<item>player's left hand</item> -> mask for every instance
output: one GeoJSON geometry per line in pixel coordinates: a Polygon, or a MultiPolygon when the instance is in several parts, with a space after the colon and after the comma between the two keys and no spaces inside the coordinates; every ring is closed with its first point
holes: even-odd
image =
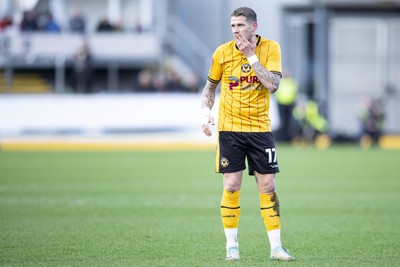
{"type": "Polygon", "coordinates": [[[252,35],[250,41],[246,38],[240,33],[239,33],[235,36],[236,38],[236,44],[239,49],[243,55],[247,58],[248,58],[255,54],[256,43],[256,39],[257,39],[255,34],[252,35]]]}

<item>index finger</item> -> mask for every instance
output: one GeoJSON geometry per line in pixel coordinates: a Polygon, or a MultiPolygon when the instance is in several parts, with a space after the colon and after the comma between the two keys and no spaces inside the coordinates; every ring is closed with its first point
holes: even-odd
{"type": "Polygon", "coordinates": [[[237,40],[243,43],[244,42],[248,40],[244,37],[243,36],[240,32],[237,36],[237,40]]]}

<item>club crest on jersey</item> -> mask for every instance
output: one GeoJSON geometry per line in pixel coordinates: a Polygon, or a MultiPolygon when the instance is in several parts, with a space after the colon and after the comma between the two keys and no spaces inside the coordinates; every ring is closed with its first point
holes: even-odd
{"type": "Polygon", "coordinates": [[[245,73],[249,73],[251,70],[251,65],[247,63],[246,63],[242,65],[241,68],[242,72],[245,73]]]}
{"type": "Polygon", "coordinates": [[[223,157],[222,159],[221,157],[221,165],[224,169],[225,168],[229,166],[229,160],[227,158],[223,157]]]}

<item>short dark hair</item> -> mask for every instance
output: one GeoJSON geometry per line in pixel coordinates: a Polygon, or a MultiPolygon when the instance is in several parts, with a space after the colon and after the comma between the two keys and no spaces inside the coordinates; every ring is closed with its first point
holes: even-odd
{"type": "Polygon", "coordinates": [[[246,21],[253,22],[257,22],[257,16],[254,10],[248,7],[239,7],[232,12],[231,17],[245,16],[244,17],[248,20],[246,21]]]}

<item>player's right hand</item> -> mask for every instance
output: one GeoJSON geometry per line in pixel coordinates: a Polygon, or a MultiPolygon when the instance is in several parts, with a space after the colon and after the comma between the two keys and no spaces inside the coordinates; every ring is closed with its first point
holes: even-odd
{"type": "Polygon", "coordinates": [[[201,125],[203,132],[205,135],[210,137],[212,134],[211,127],[210,129],[210,124],[213,125],[215,124],[214,119],[214,117],[210,114],[203,114],[202,116],[201,125]]]}

